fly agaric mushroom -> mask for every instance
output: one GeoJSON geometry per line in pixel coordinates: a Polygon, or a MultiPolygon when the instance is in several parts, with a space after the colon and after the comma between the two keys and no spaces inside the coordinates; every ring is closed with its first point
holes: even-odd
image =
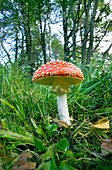
{"type": "Polygon", "coordinates": [[[71,125],[70,120],[68,109],[66,93],[71,91],[70,90],[69,85],[76,85],[82,82],[84,78],[83,79],[83,74],[79,68],[73,64],[68,62],[60,61],[52,61],[50,62],[45,64],[40,67],[36,71],[33,76],[33,82],[37,84],[53,86],[52,91],[56,93],[57,95],[57,103],[60,120],[64,122],[68,125],[71,125]]]}

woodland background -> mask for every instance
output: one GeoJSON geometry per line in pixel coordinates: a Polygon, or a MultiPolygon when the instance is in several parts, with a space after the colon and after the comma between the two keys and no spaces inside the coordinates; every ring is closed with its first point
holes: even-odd
{"type": "Polygon", "coordinates": [[[1,59],[2,63],[7,61],[14,62],[21,66],[25,67],[29,67],[32,74],[34,68],[38,68],[40,65],[52,60],[62,60],[69,61],[72,59],[83,65],[89,64],[95,60],[108,60],[112,59],[112,53],[109,52],[112,46],[112,42],[108,46],[105,42],[111,41],[110,37],[112,29],[112,12],[110,6],[111,1],[105,4],[104,0],[82,0],[71,1],[65,0],[37,0],[28,1],[18,0],[11,1],[5,0],[0,1],[0,11],[1,37],[1,59]],[[101,53],[100,46],[102,40],[106,46],[106,50],[101,53]],[[59,24],[59,29],[57,32],[55,28],[59,24]]]}

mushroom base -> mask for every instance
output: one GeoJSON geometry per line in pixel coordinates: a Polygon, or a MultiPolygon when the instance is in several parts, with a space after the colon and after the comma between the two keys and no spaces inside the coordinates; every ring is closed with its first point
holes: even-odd
{"type": "Polygon", "coordinates": [[[66,93],[69,92],[70,92],[69,85],[66,81],[65,82],[63,77],[61,77],[57,79],[53,82],[53,87],[51,91],[55,92],[57,95],[57,103],[59,116],[61,121],[65,122],[66,123],[68,124],[66,125],[71,125],[70,120],[68,109],[67,100],[66,93]]]}
{"type": "Polygon", "coordinates": [[[68,124],[66,125],[71,125],[69,114],[68,110],[67,99],[66,94],[61,94],[63,95],[57,95],[57,103],[59,116],[61,121],[65,122],[66,123],[68,124]]]}

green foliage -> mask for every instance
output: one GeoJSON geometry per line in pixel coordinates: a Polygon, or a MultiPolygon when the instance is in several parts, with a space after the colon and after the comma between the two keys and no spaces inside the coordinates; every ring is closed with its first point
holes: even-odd
{"type": "Polygon", "coordinates": [[[34,138],[34,143],[35,147],[40,151],[38,152],[42,152],[46,151],[46,149],[43,145],[41,140],[40,142],[35,136],[34,138]]]}
{"type": "Polygon", "coordinates": [[[50,170],[57,170],[56,163],[55,162],[53,150],[52,146],[48,148],[46,152],[45,152],[43,156],[42,163],[39,165],[38,170],[44,169],[47,170],[47,169],[50,170]]]}
{"type": "Polygon", "coordinates": [[[105,166],[111,168],[112,164],[111,156],[105,157],[101,154],[101,142],[98,136],[100,136],[104,139],[111,137],[111,129],[112,127],[110,123],[110,128],[107,132],[99,130],[95,131],[93,127],[91,127],[90,122],[94,123],[96,121],[104,117],[108,117],[111,122],[112,116],[112,79],[111,75],[112,69],[112,64],[106,65],[102,64],[102,62],[94,62],[93,64],[87,65],[83,67],[84,73],[84,81],[80,85],[74,86],[70,86],[71,92],[67,95],[68,99],[68,103],[70,115],[73,119],[72,123],[73,127],[65,128],[60,126],[54,122],[51,118],[57,118],[58,114],[56,100],[56,95],[50,92],[51,87],[35,85],[33,84],[31,76],[21,68],[18,70],[15,66],[11,65],[7,65],[1,68],[0,73],[1,77],[0,96],[1,96],[0,103],[0,120],[1,118],[0,127],[0,145],[1,151],[0,156],[3,169],[9,169],[20,154],[26,150],[30,150],[33,156],[33,161],[37,163],[37,169],[48,169],[52,170],[59,169],[69,169],[67,170],[76,169],[101,169],[105,166]]]}
{"type": "Polygon", "coordinates": [[[60,40],[58,39],[58,35],[56,34],[55,33],[52,37],[52,41],[51,45],[52,47],[52,51],[53,55],[52,55],[55,59],[56,60],[61,59],[59,60],[64,60],[64,56],[63,45],[62,45],[60,40]]]}
{"type": "Polygon", "coordinates": [[[59,167],[59,170],[75,170],[77,168],[73,168],[75,167],[69,165],[63,161],[62,161],[59,167]]]}
{"type": "MultiPolygon", "coordinates": [[[[34,67],[37,68],[43,63],[45,63],[51,59],[55,60],[60,59],[68,60],[72,57],[77,60],[82,61],[83,64],[87,63],[94,60],[94,56],[88,55],[90,60],[87,60],[87,55],[89,51],[88,45],[92,43],[95,44],[90,51],[91,53],[93,50],[93,55],[100,51],[99,48],[100,44],[110,35],[112,26],[111,21],[111,10],[110,6],[112,2],[110,0],[107,4],[104,0],[100,0],[98,4],[98,8],[96,11],[96,16],[93,12],[94,6],[94,1],[88,1],[88,2],[77,0],[78,1],[58,0],[33,0],[25,1],[21,0],[17,1],[16,0],[10,1],[1,0],[0,3],[0,12],[1,34],[0,39],[1,51],[1,56],[0,60],[4,62],[8,61],[12,62],[16,62],[20,65],[27,68],[31,68],[30,72],[32,73],[34,67]],[[95,16],[95,24],[90,22],[95,16]],[[63,41],[58,38],[60,37],[56,35],[57,31],[63,41]],[[94,34],[93,38],[90,37],[92,31],[94,34]],[[57,23],[60,27],[58,29],[57,23]],[[57,29],[54,29],[56,25],[57,29]],[[88,9],[90,5],[90,10],[88,9]],[[92,29],[92,24],[94,26],[92,29]],[[84,22],[87,21],[87,24],[84,22]],[[64,46],[63,42],[64,40],[64,46]]],[[[109,49],[107,44],[107,51],[111,50],[109,49]]],[[[110,41],[108,38],[106,41],[110,41]]]]}

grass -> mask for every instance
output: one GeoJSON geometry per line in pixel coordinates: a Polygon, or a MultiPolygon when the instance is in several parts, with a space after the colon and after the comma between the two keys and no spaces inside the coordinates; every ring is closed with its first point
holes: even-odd
{"type": "Polygon", "coordinates": [[[0,126],[0,147],[1,151],[0,155],[1,169],[11,169],[22,152],[23,153],[30,152],[32,155],[32,161],[36,163],[36,169],[52,169],[50,170],[60,169],[61,170],[66,169],[70,170],[75,169],[81,169],[79,170],[88,169],[111,169],[112,165],[112,161],[111,154],[104,156],[101,153],[101,144],[102,142],[100,136],[104,139],[112,137],[111,131],[112,127],[111,121],[112,119],[112,76],[111,78],[112,64],[106,68],[100,63],[96,69],[95,64],[94,63],[83,68],[85,70],[84,75],[84,80],[81,85],[74,86],[70,86],[71,92],[67,96],[70,115],[73,119],[72,123],[73,127],[72,128],[68,127],[68,128],[59,125],[52,120],[52,118],[57,118],[58,116],[56,100],[56,95],[50,92],[51,87],[36,85],[32,84],[32,78],[28,73],[21,69],[15,69],[15,67],[11,65],[2,67],[0,71],[0,97],[1,95],[0,104],[0,117],[1,121],[0,126]],[[99,130],[95,130],[90,124],[91,121],[93,123],[105,117],[106,117],[110,120],[110,128],[107,132],[99,130]]]}

